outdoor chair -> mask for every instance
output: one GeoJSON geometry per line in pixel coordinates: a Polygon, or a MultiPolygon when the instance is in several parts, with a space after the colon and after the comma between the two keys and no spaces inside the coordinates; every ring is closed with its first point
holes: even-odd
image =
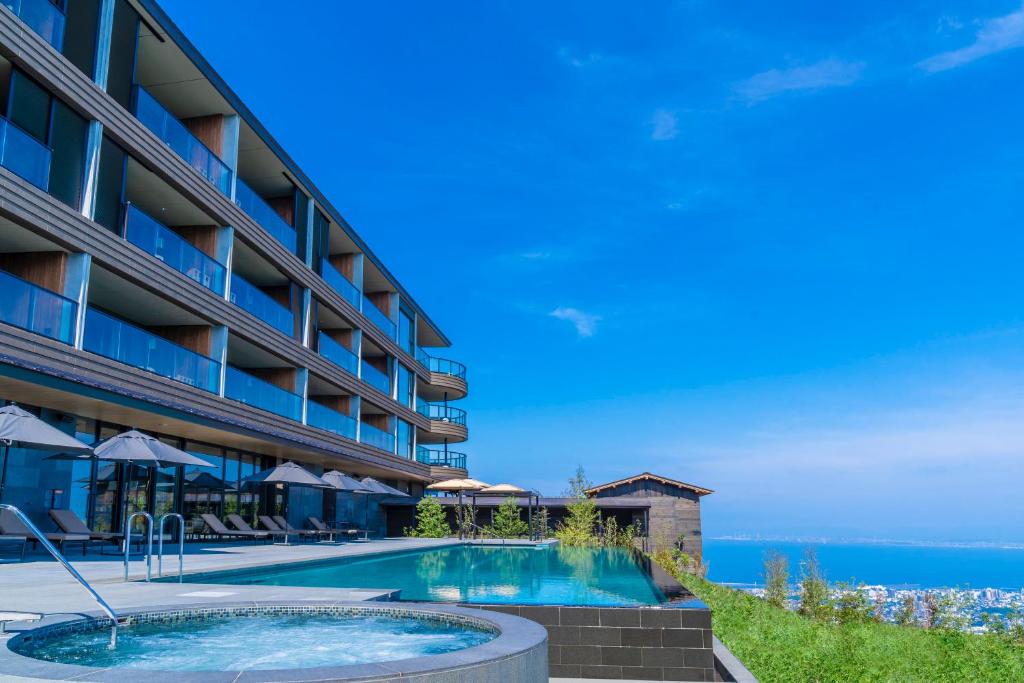
{"type": "Polygon", "coordinates": [[[27,545],[27,537],[21,535],[2,533],[0,536],[0,544],[8,543],[13,544],[20,543],[21,547],[20,556],[20,561],[24,561],[26,547],[27,545]]]}
{"type": "Polygon", "coordinates": [[[228,514],[226,520],[238,530],[247,533],[266,536],[279,536],[284,535],[284,531],[267,530],[269,531],[254,530],[239,514],[228,514]]]}
{"type": "MultiPolygon", "coordinates": [[[[49,515],[63,533],[75,535],[88,535],[90,540],[106,542],[119,545],[125,536],[121,533],[111,532],[94,532],[72,511],[67,509],[49,509],[49,515]]],[[[141,536],[137,542],[141,543],[141,536]]]]}
{"type": "MultiPolygon", "coordinates": [[[[34,550],[38,541],[36,536],[11,510],[0,510],[0,535],[7,536],[24,537],[32,543],[34,550]]],[[[87,548],[90,538],[88,534],[72,534],[60,532],[43,532],[46,540],[57,544],[59,551],[63,553],[65,544],[70,543],[81,543],[83,555],[87,554],[87,548]]]]}
{"type": "Polygon", "coordinates": [[[322,533],[329,533],[335,536],[344,536],[353,539],[358,540],[358,534],[363,533],[359,529],[351,528],[330,528],[321,520],[314,516],[309,516],[308,521],[314,529],[322,533]]]}
{"type": "Polygon", "coordinates": [[[309,539],[311,537],[309,533],[300,533],[296,530],[288,531],[269,516],[265,515],[260,515],[259,518],[260,523],[267,529],[272,531],[273,533],[283,535],[287,537],[290,534],[297,535],[300,539],[305,538],[309,539]]]}
{"type": "Polygon", "coordinates": [[[270,536],[266,532],[250,531],[248,532],[236,530],[232,530],[227,527],[215,516],[205,512],[201,517],[207,528],[214,536],[227,539],[234,538],[245,538],[253,540],[269,540],[270,536]]]}
{"type": "Polygon", "coordinates": [[[331,534],[330,530],[323,532],[317,529],[297,529],[291,526],[283,516],[279,515],[274,515],[273,518],[276,523],[277,521],[278,526],[284,529],[291,534],[298,534],[313,538],[321,538],[331,534]]]}

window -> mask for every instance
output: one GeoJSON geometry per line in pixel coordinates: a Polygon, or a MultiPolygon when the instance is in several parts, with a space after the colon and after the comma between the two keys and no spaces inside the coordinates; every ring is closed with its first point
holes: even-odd
{"type": "Polygon", "coordinates": [[[397,425],[397,455],[412,459],[414,455],[414,429],[411,424],[398,418],[397,425]]]}
{"type": "Polygon", "coordinates": [[[401,403],[411,408],[414,407],[414,397],[415,377],[414,373],[405,367],[404,365],[398,364],[397,371],[397,393],[396,400],[401,403]]]}
{"type": "Polygon", "coordinates": [[[398,341],[401,348],[413,356],[415,351],[415,333],[413,315],[407,311],[403,306],[399,312],[399,320],[398,331],[399,337],[398,341]]]}

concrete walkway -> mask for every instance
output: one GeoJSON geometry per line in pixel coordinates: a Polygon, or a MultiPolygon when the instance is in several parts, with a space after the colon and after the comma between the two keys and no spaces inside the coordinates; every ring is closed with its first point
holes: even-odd
{"type": "MultiPolygon", "coordinates": [[[[66,558],[114,609],[152,605],[169,605],[256,600],[322,599],[343,601],[387,599],[398,587],[381,586],[374,589],[320,588],[273,586],[210,585],[195,583],[148,583],[137,580],[145,578],[145,563],[136,557],[130,564],[130,582],[123,582],[123,561],[121,556],[100,555],[97,548],[84,557],[71,551],[66,558]]],[[[357,556],[388,552],[455,545],[459,541],[450,539],[403,539],[376,540],[361,543],[329,544],[305,543],[285,546],[264,544],[190,544],[186,546],[185,567],[186,574],[357,556]]],[[[50,614],[74,613],[99,609],[91,597],[61,566],[46,555],[35,553],[22,562],[0,564],[0,611],[23,611],[50,614]]],[[[171,554],[165,545],[164,575],[177,575],[176,545],[171,554]]],[[[152,574],[156,577],[155,559],[152,574]]]]}

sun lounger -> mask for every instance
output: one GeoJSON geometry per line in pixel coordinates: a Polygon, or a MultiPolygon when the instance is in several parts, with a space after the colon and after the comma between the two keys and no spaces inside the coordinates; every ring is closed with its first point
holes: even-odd
{"type": "Polygon", "coordinates": [[[81,535],[88,535],[91,541],[105,541],[119,545],[123,538],[123,534],[114,532],[94,532],[72,511],[67,509],[50,509],[49,515],[60,529],[66,534],[81,535]]]}
{"type": "Polygon", "coordinates": [[[315,529],[311,530],[307,529],[297,529],[291,526],[283,516],[279,515],[274,515],[273,520],[277,523],[279,527],[287,531],[286,533],[303,535],[310,537],[320,538],[329,534],[330,532],[325,533],[315,529]]]}
{"type": "Polygon", "coordinates": [[[331,534],[332,538],[338,536],[342,536],[355,539],[361,533],[360,530],[352,528],[333,528],[329,527],[321,520],[314,516],[309,516],[308,521],[313,528],[323,534],[331,534]]]}
{"type": "MultiPolygon", "coordinates": [[[[37,543],[37,537],[30,529],[21,522],[14,513],[9,510],[0,510],[0,535],[12,535],[18,537],[24,536],[35,547],[37,543]]],[[[63,552],[66,543],[81,543],[83,554],[85,556],[90,538],[88,534],[72,534],[60,532],[43,532],[43,536],[50,542],[57,544],[59,551],[63,552]]]]}
{"type": "Polygon", "coordinates": [[[287,538],[287,535],[292,534],[298,535],[300,539],[305,538],[312,538],[312,534],[309,532],[302,533],[297,530],[291,529],[287,529],[276,521],[276,518],[272,518],[267,515],[261,515],[259,518],[260,522],[264,527],[277,533],[284,534],[287,538]]]}
{"type": "Polygon", "coordinates": [[[253,531],[247,532],[229,529],[215,516],[208,513],[200,515],[208,530],[214,535],[223,538],[245,538],[255,540],[265,540],[269,539],[269,535],[264,532],[259,532],[253,531]]]}
{"type": "Polygon", "coordinates": [[[238,530],[247,533],[265,536],[272,535],[283,535],[284,531],[275,531],[271,530],[267,531],[255,530],[238,514],[228,514],[226,520],[238,530]]]}

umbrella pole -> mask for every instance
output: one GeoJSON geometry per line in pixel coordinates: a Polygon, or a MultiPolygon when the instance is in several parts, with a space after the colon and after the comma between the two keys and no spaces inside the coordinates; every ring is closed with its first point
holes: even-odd
{"type": "Polygon", "coordinates": [[[0,473],[0,503],[3,503],[3,494],[6,483],[6,476],[9,456],[10,442],[4,442],[4,456],[2,468],[2,473],[0,473]]]}
{"type": "Polygon", "coordinates": [[[283,507],[285,526],[285,546],[289,545],[289,530],[288,507],[288,492],[289,490],[287,482],[283,489],[283,507]]]}

